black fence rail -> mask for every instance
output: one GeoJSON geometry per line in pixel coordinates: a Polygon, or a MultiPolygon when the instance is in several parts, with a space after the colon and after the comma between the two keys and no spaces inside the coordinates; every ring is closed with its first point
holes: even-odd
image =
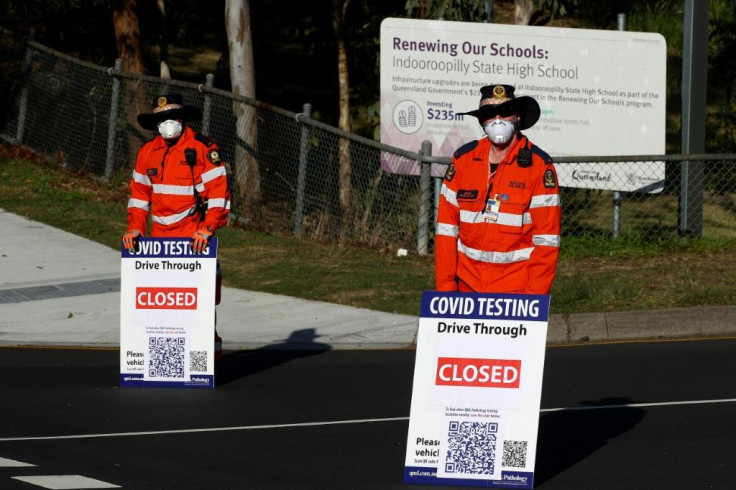
{"type": "MultiPolygon", "coordinates": [[[[431,253],[441,175],[451,159],[433,156],[429,144],[410,152],[350,134],[312,119],[309,103],[299,114],[213,88],[213,78],[209,74],[202,84],[168,80],[122,72],[119,64],[109,69],[81,61],[30,41],[25,54],[23,84],[1,129],[3,140],[23,144],[69,168],[78,169],[109,179],[129,179],[140,144],[154,136],[137,126],[136,115],[150,110],[153,102],[160,94],[178,92],[187,104],[203,108],[203,120],[191,126],[215,139],[228,166],[233,194],[233,215],[248,226],[270,233],[287,233],[322,241],[343,241],[390,249],[402,248],[422,254],[431,253]],[[392,174],[393,162],[415,162],[415,174],[392,174]]],[[[690,234],[718,238],[736,238],[736,155],[640,155],[617,157],[555,157],[558,173],[572,174],[574,186],[562,187],[563,236],[602,235],[610,236],[631,235],[660,240],[690,234]]]]}

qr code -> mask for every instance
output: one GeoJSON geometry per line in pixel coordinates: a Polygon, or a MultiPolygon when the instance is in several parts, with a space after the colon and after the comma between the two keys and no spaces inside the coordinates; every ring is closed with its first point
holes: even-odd
{"type": "Polygon", "coordinates": [[[503,449],[502,466],[505,467],[522,468],[526,467],[527,445],[527,441],[516,441],[506,440],[503,444],[503,449]]]}
{"type": "Polygon", "coordinates": [[[448,448],[445,463],[445,473],[476,474],[493,474],[494,472],[498,424],[489,422],[450,421],[448,431],[448,448]]]}
{"type": "Polygon", "coordinates": [[[184,370],[185,354],[185,337],[150,337],[148,342],[149,346],[149,360],[148,371],[150,377],[167,378],[184,378],[185,374],[184,370]]]}
{"type": "Polygon", "coordinates": [[[190,351],[190,371],[198,373],[201,372],[207,372],[207,359],[208,361],[207,351],[190,351]]]}

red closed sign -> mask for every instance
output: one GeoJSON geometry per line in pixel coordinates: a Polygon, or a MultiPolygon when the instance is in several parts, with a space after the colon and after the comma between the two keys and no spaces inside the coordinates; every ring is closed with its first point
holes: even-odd
{"type": "Polygon", "coordinates": [[[521,369],[521,360],[462,358],[453,358],[439,357],[438,361],[435,385],[505,388],[519,388],[521,369]]]}
{"type": "Polygon", "coordinates": [[[197,288],[171,287],[138,287],[136,290],[136,309],[176,309],[193,310],[197,308],[197,288]]]}

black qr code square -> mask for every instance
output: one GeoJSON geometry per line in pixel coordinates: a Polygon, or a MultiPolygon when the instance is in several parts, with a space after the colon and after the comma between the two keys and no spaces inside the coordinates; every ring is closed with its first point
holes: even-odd
{"type": "Polygon", "coordinates": [[[149,357],[148,372],[150,377],[165,378],[184,378],[185,374],[185,349],[186,343],[184,337],[150,337],[148,342],[149,352],[149,357]]]}
{"type": "Polygon", "coordinates": [[[450,421],[447,436],[447,452],[445,460],[445,473],[480,474],[489,475],[494,473],[498,423],[486,422],[456,421],[450,421]]]}
{"type": "Polygon", "coordinates": [[[194,373],[198,373],[207,372],[208,351],[190,351],[190,371],[194,373]]]}
{"type": "Polygon", "coordinates": [[[506,440],[503,444],[502,466],[505,467],[522,468],[526,467],[527,449],[527,441],[516,441],[506,440]]]}

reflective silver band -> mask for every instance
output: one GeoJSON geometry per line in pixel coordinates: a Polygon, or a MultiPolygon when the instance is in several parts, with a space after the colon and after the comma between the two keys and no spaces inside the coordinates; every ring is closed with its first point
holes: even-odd
{"type": "Polygon", "coordinates": [[[201,176],[203,184],[204,183],[208,182],[220,176],[226,176],[226,171],[224,167],[221,166],[205,172],[201,176]]]}
{"type": "Polygon", "coordinates": [[[226,199],[222,198],[218,198],[214,199],[209,199],[208,202],[208,209],[217,208],[231,209],[230,208],[230,201],[226,199]]]}
{"type": "Polygon", "coordinates": [[[441,194],[444,196],[448,203],[449,203],[451,204],[458,208],[458,204],[456,196],[456,192],[449,189],[443,182],[441,189],[441,194]]]}
{"type": "Polygon", "coordinates": [[[130,198],[127,207],[130,208],[137,208],[141,209],[145,211],[149,211],[150,209],[150,202],[145,200],[130,198]]]}
{"type": "Polygon", "coordinates": [[[524,224],[530,224],[532,221],[530,213],[524,213],[523,215],[519,215],[507,213],[498,213],[496,221],[485,221],[483,217],[483,212],[477,211],[460,210],[460,222],[474,224],[478,223],[499,224],[511,226],[516,226],[520,227],[524,224]]]}
{"type": "Polygon", "coordinates": [[[458,237],[459,233],[459,228],[460,227],[442,223],[437,223],[436,230],[436,234],[445,236],[454,237],[458,237]]]}
{"type": "Polygon", "coordinates": [[[520,262],[529,259],[533,250],[533,247],[525,248],[508,252],[502,252],[482,251],[465,246],[461,241],[458,241],[458,250],[471,259],[483,262],[490,263],[502,264],[520,262]]]}
{"type": "Polygon", "coordinates": [[[162,216],[152,215],[152,221],[159,224],[166,225],[170,225],[178,222],[186,218],[189,214],[190,209],[173,215],[166,216],[162,216]]]}
{"type": "Polygon", "coordinates": [[[186,195],[193,196],[193,186],[168,185],[162,184],[153,184],[153,192],[158,194],[177,195],[186,195]]]}
{"type": "Polygon", "coordinates": [[[132,177],[135,182],[148,186],[152,185],[151,181],[147,176],[134,171],[132,177]]]}
{"type": "Polygon", "coordinates": [[[561,204],[560,198],[559,194],[549,194],[547,195],[537,195],[532,197],[530,204],[530,209],[535,208],[541,207],[560,206],[561,204]]]}
{"type": "Polygon", "coordinates": [[[541,246],[560,247],[560,235],[532,235],[532,243],[535,245],[541,246]]]}

